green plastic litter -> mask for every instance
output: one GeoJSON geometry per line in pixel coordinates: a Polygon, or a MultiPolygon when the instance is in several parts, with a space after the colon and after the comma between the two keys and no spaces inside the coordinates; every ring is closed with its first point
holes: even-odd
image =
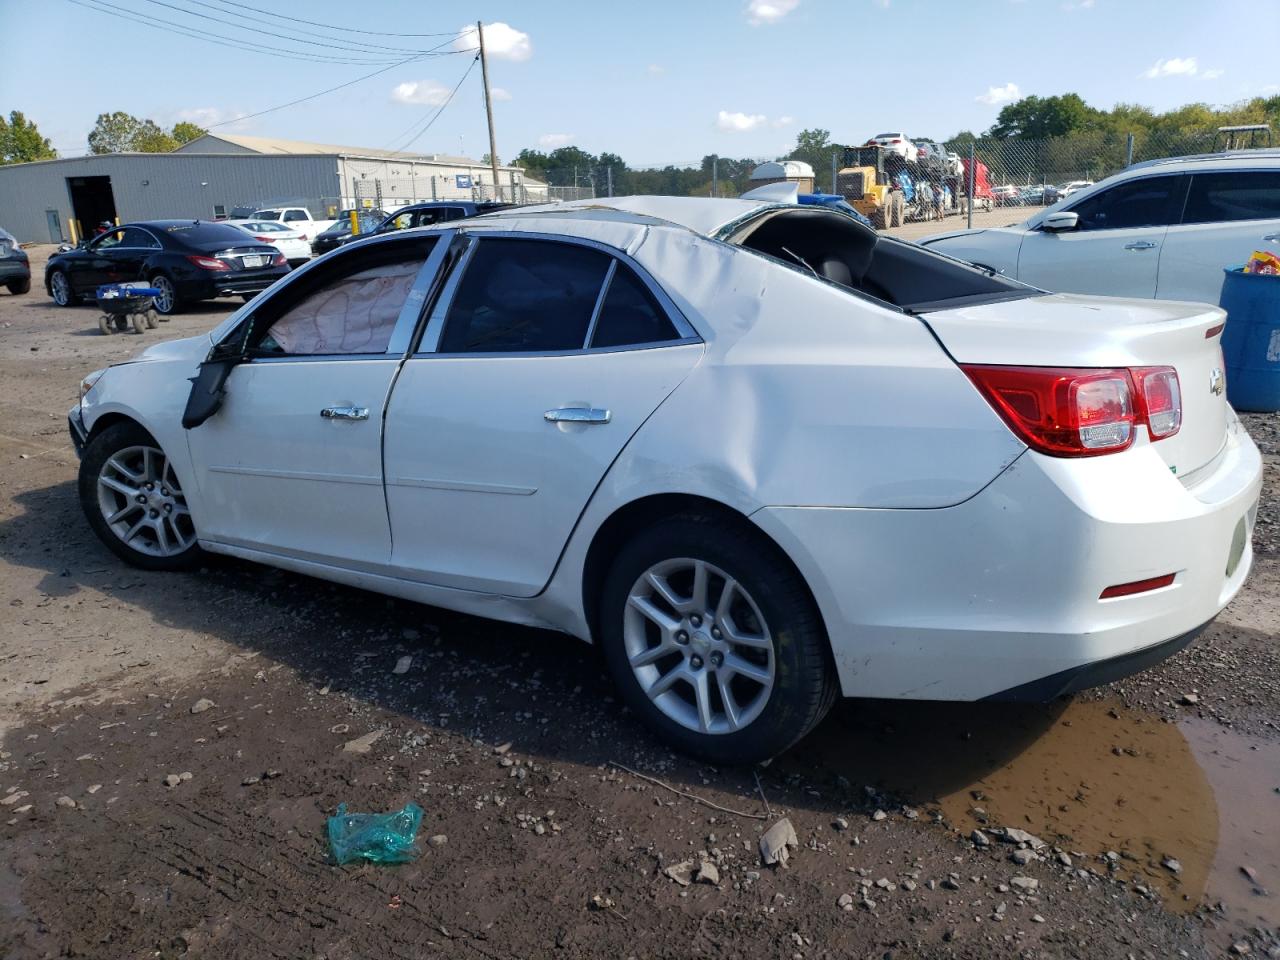
{"type": "Polygon", "coordinates": [[[400,810],[383,814],[348,813],[345,802],[339,805],[335,815],[328,819],[327,825],[332,854],[339,866],[362,859],[377,863],[400,863],[412,860],[418,853],[415,843],[415,837],[423,816],[423,810],[411,801],[400,810]]]}

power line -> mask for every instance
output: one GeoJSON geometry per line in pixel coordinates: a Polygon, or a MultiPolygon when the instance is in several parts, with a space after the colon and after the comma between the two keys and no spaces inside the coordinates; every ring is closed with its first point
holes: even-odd
{"type": "Polygon", "coordinates": [[[431,33],[419,34],[398,32],[388,32],[368,30],[345,26],[337,26],[274,13],[231,0],[219,0],[220,3],[248,10],[253,10],[280,19],[320,27],[334,31],[345,33],[357,33],[366,35],[417,38],[430,38],[446,36],[455,37],[459,35],[459,31],[454,31],[447,33],[431,33]]]}
{"type": "Polygon", "coordinates": [[[471,62],[456,85],[451,91],[448,96],[422,128],[405,143],[394,152],[404,152],[421,138],[430,128],[448,106],[474,68],[480,57],[476,56],[471,62]]]}
{"type": "MultiPolygon", "coordinates": [[[[309,40],[287,34],[279,33],[243,25],[235,21],[217,17],[184,8],[162,0],[146,0],[146,2],[173,10],[185,15],[227,25],[248,32],[276,38],[294,43],[351,52],[349,43],[327,43],[317,40],[309,40]]],[[[368,51],[370,53],[381,53],[408,54],[424,52],[418,49],[385,47],[380,49],[368,51]]],[[[325,39],[332,40],[337,39],[330,37],[325,39]]],[[[366,53],[358,50],[354,53],[366,53]]]]}
{"type": "MultiPolygon", "coordinates": [[[[413,50],[354,40],[348,37],[342,37],[345,44],[366,48],[371,52],[386,52],[390,51],[413,52],[413,50]]],[[[224,7],[236,7],[246,9],[255,9],[245,5],[233,2],[233,0],[186,0],[190,3],[199,3],[207,7],[212,3],[217,3],[224,7]]],[[[273,26],[280,26],[272,21],[232,10],[227,10],[242,19],[273,26]]],[[[336,39],[326,34],[294,28],[294,32],[329,40],[336,39]]],[[[348,28],[340,27],[327,28],[342,33],[350,32],[348,28]]],[[[440,34],[437,36],[459,36],[456,34],[440,34]]],[[[221,8],[213,7],[219,12],[224,12],[221,8]]],[[[433,36],[431,35],[403,35],[407,36],[433,36]]],[[[285,17],[282,19],[295,19],[285,17]]]]}
{"type": "Polygon", "coordinates": [[[298,51],[281,50],[276,47],[178,25],[166,27],[160,24],[172,22],[147,18],[128,10],[112,6],[104,0],[67,0],[85,8],[167,32],[239,50],[243,52],[248,48],[256,52],[263,52],[289,59],[307,62],[364,65],[387,63],[387,60],[344,58],[298,51]]]}

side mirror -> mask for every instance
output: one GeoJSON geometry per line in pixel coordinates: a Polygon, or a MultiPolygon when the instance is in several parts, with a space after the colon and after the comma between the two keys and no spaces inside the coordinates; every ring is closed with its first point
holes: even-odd
{"type": "Polygon", "coordinates": [[[1079,218],[1077,213],[1069,211],[1060,211],[1049,215],[1042,221],[1041,225],[1044,230],[1051,232],[1062,232],[1076,230],[1079,218]]]}
{"type": "Polygon", "coordinates": [[[192,386],[182,419],[183,428],[190,430],[200,426],[220,409],[225,395],[224,385],[233,368],[245,360],[248,340],[253,327],[253,320],[251,316],[234,334],[214,347],[209,356],[200,366],[196,377],[191,380],[192,386]]]}

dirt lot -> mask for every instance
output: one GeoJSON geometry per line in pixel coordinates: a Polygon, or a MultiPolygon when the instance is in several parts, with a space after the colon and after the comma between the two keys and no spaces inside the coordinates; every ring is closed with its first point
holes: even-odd
{"type": "Polygon", "coordinates": [[[472,619],[238,562],[217,560],[191,575],[150,575],[122,566],[88,532],[74,494],[76,463],[64,422],[80,376],[160,338],[207,330],[235,303],[206,304],[143,336],[100,336],[92,308],[56,310],[38,288],[26,297],[0,296],[0,949],[5,958],[691,957],[816,958],[1280,956],[1280,512],[1280,417],[1248,418],[1270,461],[1250,584],[1198,643],[1160,668],[1094,694],[1042,707],[844,702],[806,743],[758,771],[720,770],[678,758],[646,735],[615,701],[592,650],[560,636],[472,619]],[[358,811],[394,810],[412,799],[424,808],[420,857],[407,866],[333,866],[328,857],[324,821],[341,802],[358,811]],[[787,868],[760,865],[759,833],[785,815],[800,839],[787,868]],[[687,887],[666,874],[705,860],[714,866],[687,887]]]}

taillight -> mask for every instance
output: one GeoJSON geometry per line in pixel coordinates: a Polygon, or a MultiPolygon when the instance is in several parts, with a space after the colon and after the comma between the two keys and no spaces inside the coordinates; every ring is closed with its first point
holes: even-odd
{"type": "Polygon", "coordinates": [[[271,243],[271,238],[264,236],[255,236],[254,239],[260,242],[265,243],[271,243]]]}
{"type": "Polygon", "coordinates": [[[185,258],[201,269],[213,271],[227,271],[231,269],[229,265],[223,261],[218,259],[196,255],[189,255],[185,258]]]}
{"type": "Polygon", "coordinates": [[[1141,414],[1146,421],[1152,441],[1171,437],[1179,431],[1182,420],[1182,407],[1178,375],[1173,367],[1135,367],[1131,371],[1142,408],[1141,414]]]}
{"type": "Polygon", "coordinates": [[[281,253],[277,253],[270,263],[274,266],[282,266],[287,265],[287,258],[281,253]]]}
{"type": "Polygon", "coordinates": [[[307,241],[308,239],[307,235],[303,234],[300,234],[298,239],[302,241],[307,241]]]}
{"type": "Polygon", "coordinates": [[[1177,372],[1171,367],[1090,369],[967,365],[962,368],[1017,436],[1037,451],[1055,456],[1082,457],[1123,451],[1132,444],[1137,425],[1146,424],[1153,442],[1176,434],[1181,424],[1181,400],[1177,372]]]}

